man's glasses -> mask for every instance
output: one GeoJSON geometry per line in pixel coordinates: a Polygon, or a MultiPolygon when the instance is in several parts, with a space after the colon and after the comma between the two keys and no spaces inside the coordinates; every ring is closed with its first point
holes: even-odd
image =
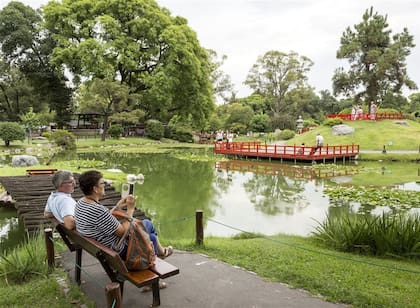
{"type": "Polygon", "coordinates": [[[76,185],[76,181],[74,180],[71,180],[63,182],[63,184],[71,184],[76,185]]]}

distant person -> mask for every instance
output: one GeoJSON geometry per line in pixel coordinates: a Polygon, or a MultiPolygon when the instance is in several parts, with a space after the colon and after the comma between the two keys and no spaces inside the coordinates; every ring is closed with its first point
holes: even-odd
{"type": "Polygon", "coordinates": [[[219,131],[217,131],[216,137],[216,141],[219,142],[223,141],[223,132],[219,131]]]}
{"type": "Polygon", "coordinates": [[[354,106],[352,106],[351,113],[351,119],[353,122],[356,118],[356,107],[354,106]]]}
{"type": "Polygon", "coordinates": [[[359,104],[356,111],[356,119],[361,120],[363,119],[363,110],[361,106],[359,104]]]}
{"type": "Polygon", "coordinates": [[[319,149],[319,151],[321,155],[322,149],[322,145],[323,147],[324,139],[323,137],[319,132],[316,136],[315,143],[315,147],[312,147],[310,154],[310,155],[314,155],[319,149]]]}
{"type": "Polygon", "coordinates": [[[57,172],[53,175],[52,182],[56,190],[50,194],[47,201],[44,212],[44,216],[48,218],[54,217],[61,223],[63,223],[66,228],[71,230],[75,228],[74,211],[75,206],[76,202],[71,196],[74,191],[76,183],[72,173],[70,171],[66,171],[62,170],[57,172]]]}
{"type": "Polygon", "coordinates": [[[370,119],[374,121],[376,120],[377,105],[376,105],[374,101],[371,101],[370,110],[370,119]]]}
{"type": "Polygon", "coordinates": [[[302,143],[299,149],[298,150],[297,154],[300,155],[304,155],[305,147],[305,143],[302,143]]]}

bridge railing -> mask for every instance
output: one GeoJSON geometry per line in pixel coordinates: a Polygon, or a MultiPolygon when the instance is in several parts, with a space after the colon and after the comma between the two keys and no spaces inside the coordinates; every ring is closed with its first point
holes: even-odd
{"type": "Polygon", "coordinates": [[[312,146],[305,146],[295,145],[291,146],[271,144],[264,144],[260,142],[234,142],[230,143],[226,142],[216,142],[214,148],[214,153],[248,156],[255,155],[253,156],[282,157],[291,156],[295,157],[312,156],[316,155],[329,156],[356,155],[359,153],[360,147],[354,144],[348,145],[326,145],[319,148],[312,146]]]}

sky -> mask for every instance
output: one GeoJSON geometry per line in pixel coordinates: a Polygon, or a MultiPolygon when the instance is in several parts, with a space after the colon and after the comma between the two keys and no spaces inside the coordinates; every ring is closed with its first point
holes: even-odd
{"type": "MultiPolygon", "coordinates": [[[[308,76],[308,82],[318,92],[322,90],[332,91],[331,79],[336,68],[347,65],[346,60],[336,60],[336,53],[340,45],[340,39],[345,29],[361,22],[363,13],[372,6],[375,12],[388,17],[389,28],[393,34],[400,33],[406,27],[410,34],[414,36],[414,42],[417,46],[411,50],[411,54],[407,59],[408,76],[420,86],[420,7],[419,0],[380,0],[374,1],[354,0],[193,0],[157,0],[159,5],[167,8],[173,16],[181,16],[187,19],[190,26],[196,33],[202,47],[215,50],[219,56],[226,55],[227,59],[221,69],[231,77],[238,98],[251,94],[252,90],[243,84],[249,71],[258,58],[271,49],[287,53],[294,51],[311,59],[314,63],[308,76]]],[[[22,0],[21,2],[36,8],[48,2],[47,0],[22,0]]],[[[0,7],[4,6],[10,1],[0,0],[0,7]]],[[[405,91],[406,96],[412,92],[405,91]]]]}

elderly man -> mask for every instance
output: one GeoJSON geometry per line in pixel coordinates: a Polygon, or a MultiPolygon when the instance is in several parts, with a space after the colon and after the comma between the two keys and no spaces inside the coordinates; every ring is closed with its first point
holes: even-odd
{"type": "Polygon", "coordinates": [[[58,171],[58,172],[53,175],[52,181],[56,191],[52,192],[47,201],[44,212],[44,216],[49,218],[54,217],[61,223],[63,223],[66,228],[71,229],[75,228],[74,212],[76,201],[70,196],[74,191],[75,185],[75,181],[72,173],[68,171],[58,171]]]}

